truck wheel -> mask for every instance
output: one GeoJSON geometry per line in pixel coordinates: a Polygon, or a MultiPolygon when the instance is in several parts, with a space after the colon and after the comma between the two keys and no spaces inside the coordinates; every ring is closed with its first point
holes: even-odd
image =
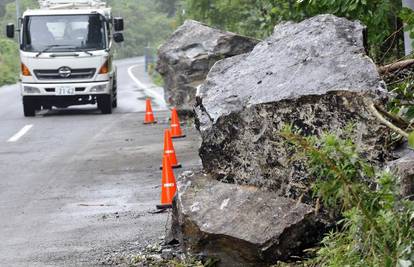
{"type": "Polygon", "coordinates": [[[33,100],[33,99],[25,97],[23,99],[23,104],[24,116],[27,117],[34,117],[35,115],[36,105],[33,100]]]}
{"type": "Polygon", "coordinates": [[[103,95],[98,98],[98,107],[104,115],[105,114],[111,114],[112,112],[112,95],[103,95]]]}

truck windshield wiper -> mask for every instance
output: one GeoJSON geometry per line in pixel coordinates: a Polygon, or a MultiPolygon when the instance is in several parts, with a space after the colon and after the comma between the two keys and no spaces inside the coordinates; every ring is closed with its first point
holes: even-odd
{"type": "Polygon", "coordinates": [[[58,47],[67,47],[70,45],[51,45],[47,46],[47,47],[36,54],[36,57],[38,57],[42,54],[48,51],[53,48],[58,47]]]}
{"type": "Polygon", "coordinates": [[[88,49],[80,47],[75,47],[74,49],[81,51],[91,56],[95,55],[89,51],[88,50],[88,49]]]}

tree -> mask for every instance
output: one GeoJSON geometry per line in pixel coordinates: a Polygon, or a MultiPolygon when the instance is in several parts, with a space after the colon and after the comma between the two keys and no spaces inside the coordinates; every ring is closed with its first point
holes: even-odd
{"type": "Polygon", "coordinates": [[[177,7],[179,1],[177,0],[156,0],[156,3],[158,8],[161,12],[166,13],[168,17],[173,17],[176,15],[177,7]]]}
{"type": "Polygon", "coordinates": [[[114,14],[123,16],[125,20],[125,42],[117,50],[117,57],[122,58],[143,55],[145,47],[150,46],[155,48],[162,43],[173,30],[175,26],[175,22],[174,18],[169,18],[166,13],[159,11],[159,9],[155,8],[153,0],[128,0],[124,1],[114,0],[108,0],[109,4],[112,6],[114,14]]]}

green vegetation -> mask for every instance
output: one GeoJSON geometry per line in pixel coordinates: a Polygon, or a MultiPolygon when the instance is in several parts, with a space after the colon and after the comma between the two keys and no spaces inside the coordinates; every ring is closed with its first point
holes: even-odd
{"type": "MultiPolygon", "coordinates": [[[[185,15],[181,18],[193,18],[207,23],[214,26],[246,35],[261,38],[267,37],[273,30],[273,27],[279,22],[288,20],[297,21],[319,14],[329,13],[355,20],[356,19],[361,20],[364,24],[368,26],[368,37],[370,54],[378,63],[382,63],[388,60],[393,60],[402,57],[403,53],[402,30],[402,22],[401,18],[407,18],[407,15],[403,16],[401,1],[389,0],[308,0],[259,0],[254,2],[247,0],[182,0],[181,8],[185,11],[185,15]]],[[[408,13],[407,9],[403,13],[408,13]]]]}
{"type": "MultiPolygon", "coordinates": [[[[117,55],[118,58],[123,58],[141,55],[144,55],[144,49],[148,46],[154,48],[158,47],[171,33],[177,26],[173,17],[169,17],[169,13],[174,11],[169,10],[168,6],[162,5],[162,2],[154,2],[154,0],[126,0],[122,1],[116,0],[109,0],[108,2],[113,8],[114,16],[123,16],[125,19],[125,43],[121,44],[118,50],[117,55]]],[[[168,3],[170,1],[164,1],[168,3]]]]}
{"type": "MultiPolygon", "coordinates": [[[[394,122],[399,128],[407,133],[411,133],[408,137],[408,141],[410,146],[414,148],[414,80],[410,74],[408,77],[402,79],[394,84],[389,85],[390,90],[393,94],[392,98],[389,102],[389,108],[391,115],[395,117],[394,122]]],[[[396,135],[395,138],[397,141],[403,139],[400,135],[396,135]]]]}
{"type": "MultiPolygon", "coordinates": [[[[16,42],[5,37],[5,28],[8,23],[16,23],[16,11],[14,3],[7,3],[8,1],[2,1],[0,4],[0,15],[2,15],[0,18],[0,35],[1,33],[0,42],[0,86],[6,84],[11,84],[17,82],[19,69],[19,55],[18,46],[16,42]]],[[[24,9],[36,6],[37,1],[31,0],[21,0],[21,4],[24,9]]]]}
{"type": "Polygon", "coordinates": [[[324,206],[340,213],[342,219],[337,223],[336,228],[325,237],[322,243],[322,247],[317,253],[317,257],[310,262],[311,266],[364,266],[406,267],[413,266],[414,262],[414,202],[401,198],[398,194],[399,190],[397,179],[389,173],[377,170],[361,158],[354,143],[348,139],[340,139],[332,134],[326,134],[320,138],[312,137],[304,137],[292,131],[291,127],[286,127],[282,134],[288,141],[295,145],[298,150],[307,160],[309,168],[316,181],[313,187],[314,196],[321,200],[324,206]]]}
{"type": "Polygon", "coordinates": [[[0,85],[15,83],[17,81],[17,77],[16,72],[17,74],[19,70],[18,55],[18,49],[16,45],[13,41],[2,38],[0,41],[0,85]]]}

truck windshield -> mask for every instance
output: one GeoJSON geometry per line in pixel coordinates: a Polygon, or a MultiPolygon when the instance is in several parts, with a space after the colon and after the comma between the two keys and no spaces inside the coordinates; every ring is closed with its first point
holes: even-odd
{"type": "Polygon", "coordinates": [[[66,52],[80,50],[102,50],[106,48],[105,19],[96,13],[91,15],[65,15],[29,16],[24,19],[22,50],[29,52],[40,52],[44,51],[53,52],[66,52]]]}

